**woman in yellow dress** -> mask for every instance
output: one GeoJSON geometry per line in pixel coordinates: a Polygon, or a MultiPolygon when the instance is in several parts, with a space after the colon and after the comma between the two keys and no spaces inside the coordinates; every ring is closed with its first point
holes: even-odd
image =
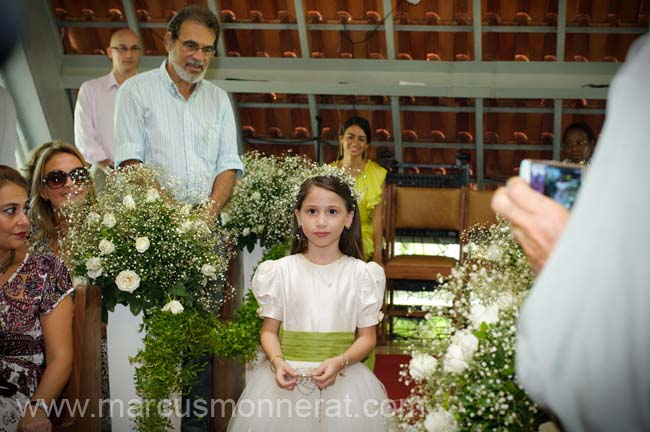
{"type": "Polygon", "coordinates": [[[368,158],[368,149],[371,139],[371,130],[369,122],[365,119],[360,117],[351,117],[343,124],[339,138],[339,149],[336,166],[343,168],[356,178],[358,192],[360,196],[358,204],[362,227],[362,236],[364,252],[366,259],[382,264],[383,218],[383,205],[382,198],[387,170],[368,158]]]}

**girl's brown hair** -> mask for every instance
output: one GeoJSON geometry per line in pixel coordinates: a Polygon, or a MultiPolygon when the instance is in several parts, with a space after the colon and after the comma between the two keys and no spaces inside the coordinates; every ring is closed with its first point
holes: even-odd
{"type": "MultiPolygon", "coordinates": [[[[339,249],[343,254],[364,260],[363,246],[361,234],[361,223],[357,203],[349,186],[337,176],[317,176],[309,178],[302,183],[294,209],[300,211],[303,203],[310,191],[316,186],[335,193],[344,200],[348,212],[353,211],[354,213],[352,224],[349,229],[345,228],[339,239],[339,249]]],[[[293,221],[291,254],[304,253],[307,249],[308,241],[301,228],[298,224],[297,218],[294,213],[293,221]]]]}

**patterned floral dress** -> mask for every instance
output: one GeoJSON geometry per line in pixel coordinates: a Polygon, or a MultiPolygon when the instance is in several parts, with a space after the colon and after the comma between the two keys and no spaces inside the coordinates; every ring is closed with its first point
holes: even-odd
{"type": "Polygon", "coordinates": [[[60,259],[51,255],[37,256],[27,255],[16,271],[0,289],[0,379],[10,382],[18,386],[18,393],[10,397],[0,396],[0,432],[15,430],[21,417],[17,403],[25,403],[35,391],[44,370],[45,360],[45,347],[41,325],[40,316],[49,314],[64,298],[72,293],[73,289],[68,271],[60,259]]]}

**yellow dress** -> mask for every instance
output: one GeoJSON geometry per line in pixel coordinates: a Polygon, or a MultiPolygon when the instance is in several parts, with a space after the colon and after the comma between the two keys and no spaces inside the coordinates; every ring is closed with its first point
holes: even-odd
{"type": "Polygon", "coordinates": [[[377,205],[381,203],[382,199],[382,188],[387,174],[387,170],[369,159],[364,168],[356,177],[357,192],[361,195],[358,204],[362,230],[362,236],[364,252],[367,260],[371,259],[374,251],[373,220],[374,210],[377,205]]]}

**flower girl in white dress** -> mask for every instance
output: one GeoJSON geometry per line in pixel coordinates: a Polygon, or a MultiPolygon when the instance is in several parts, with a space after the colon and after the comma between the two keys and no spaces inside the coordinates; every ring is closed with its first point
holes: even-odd
{"type": "Polygon", "coordinates": [[[228,431],[382,431],[392,429],[392,411],[383,386],[372,372],[361,362],[374,348],[376,341],[376,326],[379,321],[385,283],[383,269],[375,263],[363,261],[360,222],[352,189],[339,176],[310,177],[302,184],[295,207],[292,254],[282,259],[260,263],[253,279],[253,291],[260,305],[258,312],[264,319],[261,335],[261,344],[269,361],[254,373],[239,400],[228,431]]]}

